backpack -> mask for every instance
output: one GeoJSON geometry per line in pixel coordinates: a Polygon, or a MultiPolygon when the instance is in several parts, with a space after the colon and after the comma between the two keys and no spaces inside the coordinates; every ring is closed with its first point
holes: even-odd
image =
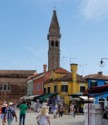
{"type": "Polygon", "coordinates": [[[13,117],[15,117],[15,112],[13,112],[9,107],[9,110],[13,117]]]}

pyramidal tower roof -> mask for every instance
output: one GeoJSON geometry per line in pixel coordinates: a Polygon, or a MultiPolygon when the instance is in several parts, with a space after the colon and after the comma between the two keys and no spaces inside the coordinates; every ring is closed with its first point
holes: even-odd
{"type": "Polygon", "coordinates": [[[53,10],[53,14],[50,26],[50,30],[52,28],[59,28],[57,29],[61,28],[59,26],[58,18],[57,17],[56,10],[53,10]]]}

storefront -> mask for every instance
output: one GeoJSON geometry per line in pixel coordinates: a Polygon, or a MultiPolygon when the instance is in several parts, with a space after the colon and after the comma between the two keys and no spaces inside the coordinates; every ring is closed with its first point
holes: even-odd
{"type": "Polygon", "coordinates": [[[76,114],[83,113],[83,108],[84,104],[90,102],[88,103],[93,103],[94,102],[94,98],[89,98],[88,100],[88,96],[84,96],[81,92],[81,94],[79,93],[75,93],[77,94],[73,94],[69,96],[70,100],[69,106],[71,103],[74,103],[76,108],[76,113],[78,113],[76,114]]]}

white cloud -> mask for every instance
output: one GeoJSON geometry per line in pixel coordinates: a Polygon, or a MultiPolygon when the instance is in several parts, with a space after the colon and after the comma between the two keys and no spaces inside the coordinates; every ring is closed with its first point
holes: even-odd
{"type": "Polygon", "coordinates": [[[83,15],[85,19],[95,19],[100,20],[104,19],[108,17],[108,0],[81,0],[80,6],[81,12],[83,15]]]}

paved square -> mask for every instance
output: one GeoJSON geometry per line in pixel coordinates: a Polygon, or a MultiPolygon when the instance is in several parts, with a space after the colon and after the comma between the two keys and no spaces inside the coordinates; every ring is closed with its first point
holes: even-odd
{"type": "MultiPolygon", "coordinates": [[[[63,115],[63,117],[58,117],[54,119],[52,114],[50,114],[50,117],[51,125],[84,125],[84,115],[76,115],[75,118],[73,118],[69,115],[63,115]]],[[[28,112],[26,115],[26,120],[25,125],[37,125],[36,118],[36,117],[38,114],[38,113],[31,111],[32,112],[28,112]]],[[[16,111],[18,119],[17,124],[14,119],[14,121],[13,125],[19,125],[19,110],[17,109],[16,111]]],[[[2,125],[1,118],[0,120],[0,125],[2,125]]]]}

